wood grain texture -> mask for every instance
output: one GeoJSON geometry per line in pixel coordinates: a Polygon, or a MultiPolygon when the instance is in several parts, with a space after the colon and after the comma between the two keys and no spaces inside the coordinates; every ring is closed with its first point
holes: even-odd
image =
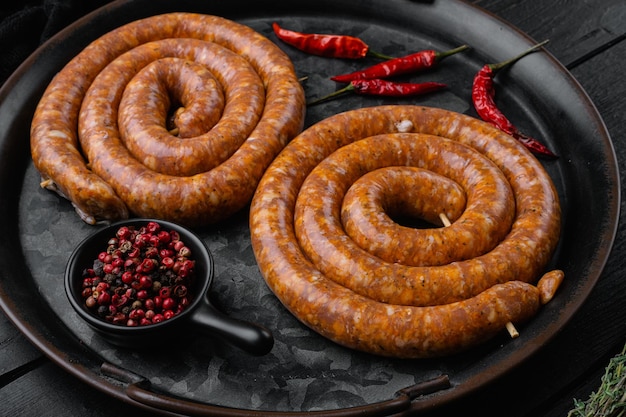
{"type": "Polygon", "coordinates": [[[131,408],[127,405],[83,384],[77,379],[63,371],[52,363],[48,362],[42,366],[17,379],[10,385],[0,389],[0,415],[17,417],[44,416],[79,416],[83,417],[122,416],[145,417],[153,415],[139,409],[131,408]],[[65,387],[61,391],[60,387],[65,387]]]}
{"type": "Polygon", "coordinates": [[[621,0],[593,1],[586,1],[562,0],[541,2],[537,1],[480,0],[473,3],[506,20],[538,41],[550,38],[550,43],[545,47],[557,57],[565,66],[569,66],[588,55],[621,37],[626,33],[626,3],[621,0]]]}
{"type": "Polygon", "coordinates": [[[39,360],[43,355],[33,346],[30,343],[9,320],[3,313],[0,317],[0,389],[6,384],[10,383],[15,377],[21,373],[20,368],[27,368],[28,364],[39,360]]]}

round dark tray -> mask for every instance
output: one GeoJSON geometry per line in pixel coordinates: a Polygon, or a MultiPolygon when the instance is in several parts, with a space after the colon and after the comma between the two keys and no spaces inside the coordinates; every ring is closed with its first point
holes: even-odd
{"type": "MultiPolygon", "coordinates": [[[[620,192],[616,159],[608,133],[592,102],[571,75],[546,52],[532,54],[498,77],[498,104],[522,130],[545,141],[561,158],[544,163],[558,189],[563,208],[563,234],[551,266],[566,270],[566,279],[554,300],[532,321],[519,329],[522,336],[512,340],[505,334],[466,354],[435,360],[398,360],[376,357],[342,348],[310,331],[291,316],[264,285],[251,251],[246,210],[219,226],[195,230],[216,256],[212,303],[231,316],[254,321],[272,330],[276,340],[274,350],[262,358],[252,357],[218,340],[194,336],[163,349],[138,351],[115,348],[96,335],[72,311],[63,292],[63,270],[73,248],[94,229],[79,220],[69,203],[38,187],[39,178],[29,158],[29,127],[34,108],[50,78],[90,40],[124,23],[153,14],[172,11],[194,11],[223,16],[247,24],[276,42],[269,25],[276,20],[286,27],[307,32],[347,33],[363,38],[378,52],[397,56],[427,48],[446,50],[467,42],[473,49],[448,59],[440,68],[406,79],[448,82],[448,91],[410,99],[385,99],[350,96],[308,109],[306,126],[338,112],[364,106],[395,103],[435,106],[475,116],[470,100],[471,79],[483,63],[503,60],[535,43],[510,25],[463,1],[413,2],[404,0],[284,2],[134,0],[115,2],[83,18],[47,42],[23,64],[0,91],[0,195],[3,203],[0,207],[0,306],[21,331],[53,361],[86,383],[128,403],[163,413],[167,410],[200,414],[227,415],[314,412],[345,415],[365,411],[370,415],[387,414],[410,407],[413,412],[451,402],[496,379],[535,353],[566,324],[596,284],[610,251],[617,226],[620,192]]],[[[277,42],[292,58],[309,98],[318,97],[338,88],[327,77],[356,69],[364,63],[309,56],[277,42]]]]}

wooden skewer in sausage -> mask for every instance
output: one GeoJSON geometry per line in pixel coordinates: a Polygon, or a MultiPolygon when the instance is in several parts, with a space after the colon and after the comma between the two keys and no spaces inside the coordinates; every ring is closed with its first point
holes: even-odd
{"type": "Polygon", "coordinates": [[[445,213],[441,212],[439,215],[440,218],[444,227],[448,227],[452,224],[451,222],[445,213]]]}

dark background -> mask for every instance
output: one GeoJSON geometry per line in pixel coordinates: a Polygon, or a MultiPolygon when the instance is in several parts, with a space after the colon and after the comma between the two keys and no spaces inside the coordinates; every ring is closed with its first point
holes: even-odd
{"type": "Polygon", "coordinates": [[[42,43],[69,24],[86,14],[107,3],[109,0],[48,0],[46,1],[20,1],[2,2],[0,9],[0,63],[0,84],[4,82],[19,65],[42,43]]]}

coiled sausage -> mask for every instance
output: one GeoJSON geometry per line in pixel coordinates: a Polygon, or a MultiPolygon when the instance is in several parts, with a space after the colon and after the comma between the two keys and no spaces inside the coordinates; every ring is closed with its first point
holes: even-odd
{"type": "Polygon", "coordinates": [[[369,297],[383,302],[412,305],[436,305],[465,299],[499,282],[504,282],[512,279],[529,280],[529,273],[512,264],[524,260],[519,258],[512,260],[508,253],[510,246],[519,245],[516,240],[492,250],[510,232],[515,206],[510,187],[500,170],[490,161],[471,148],[454,141],[433,136],[417,136],[413,133],[375,136],[354,142],[337,150],[313,169],[301,187],[296,205],[295,218],[296,233],[303,251],[323,273],[342,285],[369,297]],[[343,213],[341,206],[348,187],[364,172],[389,166],[401,166],[406,165],[418,166],[438,173],[454,180],[466,190],[468,203],[462,215],[450,227],[423,229],[396,227],[389,221],[382,220],[385,232],[362,235],[353,230],[360,229],[360,222],[349,215],[350,206],[345,203],[343,213]],[[481,280],[470,281],[459,279],[465,271],[477,268],[485,269],[481,280]],[[422,267],[418,265],[442,265],[439,268],[422,267]],[[486,265],[502,265],[496,270],[486,265]],[[451,262],[470,259],[464,262],[451,262]]]}
{"type": "MultiPolygon", "coordinates": [[[[132,214],[198,225],[212,223],[230,215],[248,203],[261,176],[271,161],[290,139],[302,129],[305,109],[304,94],[289,58],[274,44],[251,28],[220,17],[188,13],[170,13],[134,21],[102,36],[87,46],[56,75],[46,90],[36,110],[31,127],[31,154],[45,184],[70,200],[83,220],[92,224],[101,219],[120,219],[132,214]],[[186,115],[177,114],[181,136],[196,135],[204,128],[214,125],[209,132],[193,138],[180,138],[168,134],[164,126],[169,103],[162,104],[164,92],[180,91],[172,95],[184,102],[195,80],[208,80],[210,76],[219,81],[223,90],[225,119],[215,123],[211,114],[197,126],[185,121],[186,115]],[[124,107],[120,115],[120,123],[136,120],[147,107],[157,111],[151,120],[123,127],[121,134],[116,128],[120,101],[124,107]],[[147,84],[146,80],[155,78],[162,83],[172,83],[171,71],[173,64],[185,70],[178,86],[147,84]],[[120,79],[130,80],[139,73],[127,93],[117,86],[120,79]],[[150,60],[168,58],[167,71],[150,60]],[[194,61],[208,67],[210,75],[201,73],[194,61]]],[[[204,91],[205,100],[214,105],[220,103],[219,95],[204,91]]],[[[194,103],[189,102],[189,114],[195,114],[194,103]]]]}
{"type": "MultiPolygon", "coordinates": [[[[273,162],[260,182],[252,202],[250,217],[252,245],[262,274],[269,286],[289,311],[317,332],[345,346],[381,355],[401,357],[432,357],[458,352],[487,340],[510,323],[524,322],[538,312],[542,297],[534,285],[552,256],[560,235],[560,208],[557,193],[547,173],[538,161],[512,138],[474,118],[440,109],[414,106],[381,106],[344,112],[319,122],[298,135],[273,162]],[[502,226],[505,237],[490,250],[489,245],[474,257],[437,266],[407,266],[384,262],[376,256],[368,255],[341,231],[342,199],[348,183],[371,168],[380,169],[382,165],[426,166],[445,171],[441,163],[459,168],[457,176],[467,183],[478,171],[496,168],[506,180],[506,188],[493,181],[483,191],[499,197],[491,203],[505,210],[485,223],[508,219],[507,187],[512,192],[514,214],[509,225],[502,226]],[[320,189],[301,196],[303,184],[317,175],[334,191],[315,196],[320,189]],[[470,154],[481,153],[488,161],[479,169],[469,167],[453,148],[459,148],[470,154]],[[303,242],[323,247],[322,252],[309,252],[301,246],[303,242]],[[356,158],[364,164],[353,170],[348,162],[356,158]],[[318,166],[327,164],[333,168],[314,175],[318,166]],[[384,285],[371,289],[379,280],[385,280],[384,285]],[[357,252],[365,257],[352,258],[357,252]]],[[[483,241],[489,237],[475,229],[467,242],[483,241]]],[[[473,182],[470,189],[465,189],[469,203],[480,184],[473,182]]],[[[455,240],[466,238],[448,235],[451,246],[455,240]]],[[[396,251],[404,242],[396,242],[396,251]]]]}

